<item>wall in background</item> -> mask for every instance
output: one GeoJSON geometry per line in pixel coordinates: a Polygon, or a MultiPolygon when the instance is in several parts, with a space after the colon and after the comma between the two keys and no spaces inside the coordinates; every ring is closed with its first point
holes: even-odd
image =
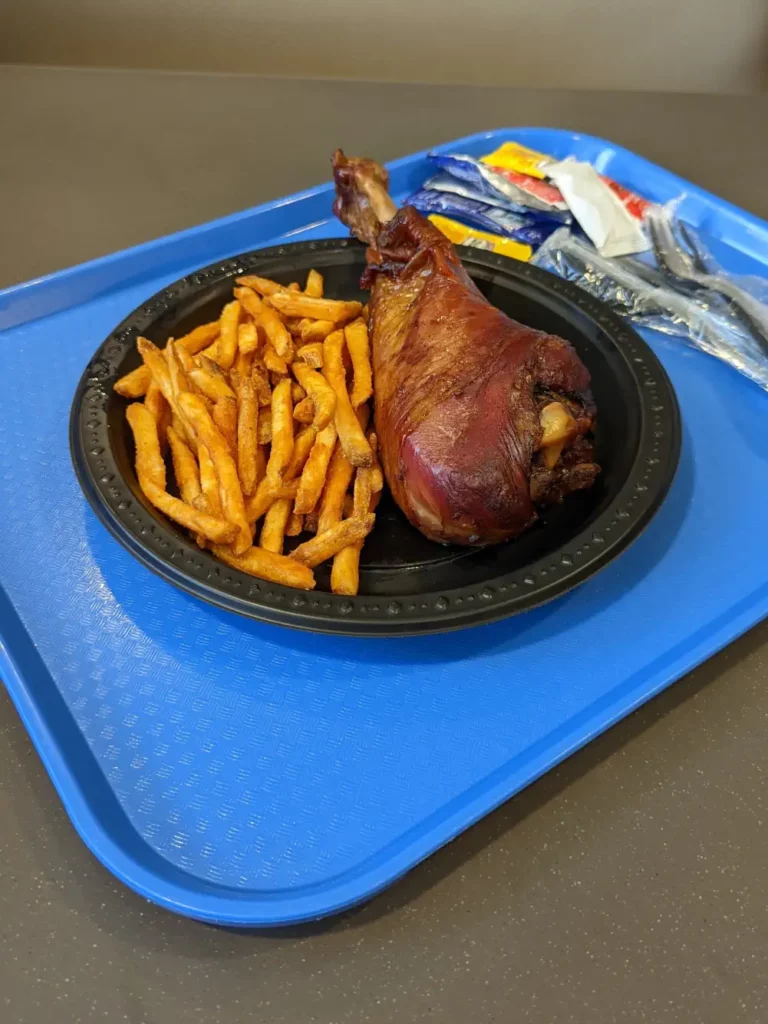
{"type": "Polygon", "coordinates": [[[723,92],[748,92],[768,89],[768,2],[762,0],[549,0],[401,0],[123,0],[0,0],[0,62],[178,69],[410,81],[723,92]]]}

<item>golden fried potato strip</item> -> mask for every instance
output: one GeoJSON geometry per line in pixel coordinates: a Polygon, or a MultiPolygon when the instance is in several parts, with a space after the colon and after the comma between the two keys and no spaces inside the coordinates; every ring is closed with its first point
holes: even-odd
{"type": "Polygon", "coordinates": [[[363,540],[371,530],[375,522],[375,516],[372,512],[361,518],[355,517],[344,520],[322,533],[318,533],[315,537],[300,545],[292,552],[292,556],[295,560],[312,568],[332,557],[345,547],[363,540]]]}
{"type": "Polygon", "coordinates": [[[343,359],[344,331],[337,331],[327,337],[324,343],[324,361],[323,374],[336,395],[335,421],[340,442],[350,463],[357,467],[370,467],[373,463],[373,455],[351,403],[347,390],[343,359]]]}
{"type": "Polygon", "coordinates": [[[293,558],[278,554],[256,547],[251,547],[240,556],[235,556],[230,548],[214,547],[213,551],[222,561],[239,570],[270,582],[302,590],[312,590],[315,585],[314,575],[308,567],[297,562],[293,558]]]}

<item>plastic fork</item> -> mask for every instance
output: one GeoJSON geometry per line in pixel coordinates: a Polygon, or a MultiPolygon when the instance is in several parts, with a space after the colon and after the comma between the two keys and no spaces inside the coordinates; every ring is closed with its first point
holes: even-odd
{"type": "Polygon", "coordinates": [[[764,355],[768,358],[768,310],[763,304],[722,274],[712,274],[692,234],[682,222],[675,221],[684,245],[680,243],[674,232],[672,216],[660,210],[651,209],[647,214],[646,223],[657,265],[674,286],[689,293],[695,291],[711,291],[726,299],[732,313],[743,325],[759,346],[764,355]]]}

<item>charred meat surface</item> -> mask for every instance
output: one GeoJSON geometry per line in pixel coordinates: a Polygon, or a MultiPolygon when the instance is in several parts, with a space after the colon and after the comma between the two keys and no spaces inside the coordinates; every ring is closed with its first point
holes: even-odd
{"type": "Polygon", "coordinates": [[[337,196],[333,211],[368,247],[363,286],[371,289],[370,324],[376,392],[375,421],[385,475],[395,500],[409,520],[430,539],[445,543],[488,545],[516,537],[537,519],[536,505],[560,501],[571,492],[592,486],[598,472],[590,440],[595,414],[588,371],[567,340],[520,325],[490,304],[469,278],[451,242],[412,206],[397,210],[387,191],[388,173],[372,160],[348,159],[338,150],[333,159],[337,196]]]}

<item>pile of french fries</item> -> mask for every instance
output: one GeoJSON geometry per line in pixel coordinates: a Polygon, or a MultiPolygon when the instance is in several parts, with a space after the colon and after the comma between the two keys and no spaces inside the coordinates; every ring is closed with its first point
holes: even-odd
{"type": "Polygon", "coordinates": [[[253,275],[237,278],[233,300],[225,305],[218,320],[201,326],[160,348],[143,337],[136,342],[143,364],[117,381],[115,391],[131,401],[125,412],[135,440],[137,480],[145,496],[162,513],[191,532],[197,543],[231,566],[267,581],[305,590],[315,587],[313,568],[332,558],[331,587],[334,593],[352,595],[358,593],[360,550],[375,521],[374,513],[383,485],[375,434],[368,429],[373,387],[366,313],[360,303],[325,298],[323,277],[312,269],[302,290],[297,282],[287,286],[253,275]],[[169,492],[165,455],[169,456],[179,497],[169,492]],[[284,555],[285,537],[311,536],[284,555]]]}

